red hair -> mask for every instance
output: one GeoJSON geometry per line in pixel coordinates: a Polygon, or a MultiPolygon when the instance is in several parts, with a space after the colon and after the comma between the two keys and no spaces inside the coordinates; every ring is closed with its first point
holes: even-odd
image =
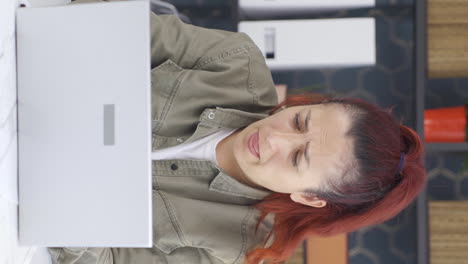
{"type": "Polygon", "coordinates": [[[391,109],[385,110],[360,99],[348,98],[336,98],[326,95],[308,93],[290,96],[271,111],[270,115],[284,107],[315,104],[339,104],[345,107],[353,120],[350,130],[347,134],[354,142],[352,153],[355,161],[346,165],[339,181],[331,181],[321,190],[303,190],[307,193],[312,193],[318,197],[327,201],[327,205],[321,209],[300,204],[291,200],[289,194],[277,193],[272,193],[254,206],[260,211],[260,217],[256,228],[269,213],[276,215],[272,230],[265,240],[264,247],[271,234],[275,235],[273,242],[268,248],[259,247],[249,252],[246,256],[247,264],[256,264],[263,259],[274,262],[280,262],[286,260],[292,255],[296,247],[305,239],[311,236],[329,236],[353,231],[362,227],[381,223],[395,216],[412,202],[425,185],[426,177],[423,156],[424,151],[422,142],[417,133],[409,127],[402,125],[392,116],[391,109]],[[397,173],[401,152],[406,154],[404,166],[401,173],[397,173]]]}

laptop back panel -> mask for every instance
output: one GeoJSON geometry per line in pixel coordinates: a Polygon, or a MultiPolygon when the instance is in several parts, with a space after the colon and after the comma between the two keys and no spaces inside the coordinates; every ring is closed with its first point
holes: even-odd
{"type": "Polygon", "coordinates": [[[17,13],[18,125],[19,195],[19,231],[20,243],[27,246],[112,247],[152,247],[151,133],[149,5],[147,1],[95,3],[42,8],[19,8],[17,13]]]}

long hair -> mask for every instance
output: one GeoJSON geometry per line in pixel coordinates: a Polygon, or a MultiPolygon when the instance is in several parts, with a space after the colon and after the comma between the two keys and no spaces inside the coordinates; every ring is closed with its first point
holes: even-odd
{"type": "Polygon", "coordinates": [[[412,202],[425,185],[426,177],[423,156],[424,150],[421,140],[415,131],[408,127],[400,124],[392,114],[392,109],[385,110],[362,100],[353,98],[340,98],[309,93],[290,96],[284,101],[271,110],[270,115],[285,107],[315,104],[339,104],[346,108],[352,120],[351,128],[346,135],[354,141],[352,149],[353,161],[345,165],[338,180],[328,182],[327,186],[320,190],[303,190],[307,193],[312,193],[321,199],[326,200],[328,204],[321,208],[311,207],[292,201],[289,194],[277,193],[270,194],[254,206],[261,212],[257,227],[267,215],[271,213],[275,214],[273,227],[262,247],[255,248],[246,255],[246,263],[251,264],[256,264],[263,259],[272,262],[280,262],[286,260],[292,255],[296,247],[305,239],[312,236],[329,236],[352,231],[367,226],[381,223],[395,216],[412,202]],[[405,161],[402,171],[398,173],[401,151],[406,154],[405,161]],[[266,249],[265,244],[272,234],[274,242],[266,249]]]}

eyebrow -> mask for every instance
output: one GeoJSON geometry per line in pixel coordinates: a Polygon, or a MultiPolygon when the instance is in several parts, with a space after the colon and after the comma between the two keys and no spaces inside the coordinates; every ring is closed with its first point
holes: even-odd
{"type": "MultiPolygon", "coordinates": [[[[309,147],[310,141],[308,141],[305,147],[305,158],[307,162],[308,166],[308,168],[310,167],[309,154],[309,147]]],[[[309,132],[309,124],[311,112],[311,111],[310,107],[306,117],[305,122],[305,129],[306,133],[309,132]]]]}

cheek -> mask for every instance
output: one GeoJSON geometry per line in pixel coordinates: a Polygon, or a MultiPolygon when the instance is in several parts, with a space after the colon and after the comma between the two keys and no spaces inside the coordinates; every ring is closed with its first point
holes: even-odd
{"type": "Polygon", "coordinates": [[[280,168],[284,168],[289,169],[294,168],[294,166],[291,159],[292,153],[286,153],[286,151],[278,151],[280,152],[276,152],[271,158],[270,163],[271,163],[275,166],[280,168]]]}
{"type": "Polygon", "coordinates": [[[233,145],[234,151],[234,155],[237,160],[241,159],[242,161],[243,156],[245,156],[246,155],[244,147],[243,141],[240,137],[235,143],[234,141],[234,147],[233,145]]]}
{"type": "Polygon", "coordinates": [[[281,178],[284,176],[285,178],[287,174],[290,174],[294,172],[294,171],[293,167],[286,164],[282,161],[278,160],[275,156],[275,158],[271,159],[268,163],[258,168],[262,171],[259,172],[266,172],[270,174],[275,174],[277,178],[281,178]]]}

